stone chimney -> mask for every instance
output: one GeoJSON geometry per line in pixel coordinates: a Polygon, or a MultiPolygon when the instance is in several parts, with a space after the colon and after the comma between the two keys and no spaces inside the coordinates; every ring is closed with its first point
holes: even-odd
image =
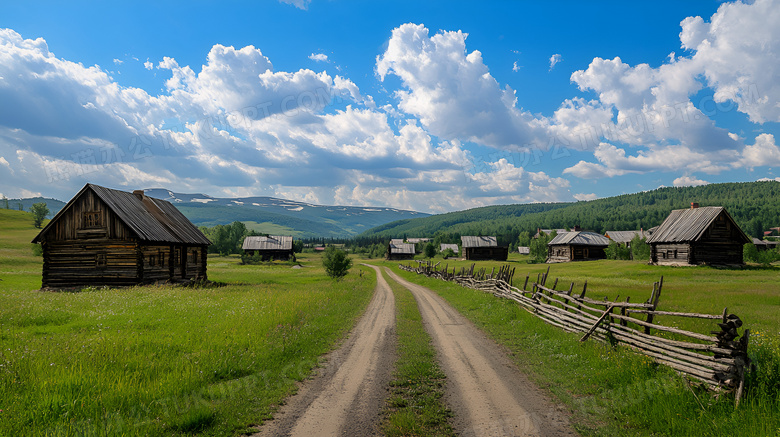
{"type": "Polygon", "coordinates": [[[134,190],[132,194],[140,200],[143,200],[144,194],[144,190],[134,190]]]}
{"type": "Polygon", "coordinates": [[[699,207],[699,204],[695,202],[691,202],[691,209],[695,209],[699,207]]]}

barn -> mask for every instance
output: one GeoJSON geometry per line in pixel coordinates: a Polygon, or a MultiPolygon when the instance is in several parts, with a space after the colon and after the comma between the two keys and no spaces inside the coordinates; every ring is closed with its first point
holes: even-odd
{"type": "Polygon", "coordinates": [[[388,248],[386,254],[386,260],[409,260],[414,259],[415,253],[416,255],[415,245],[411,243],[407,243],[399,242],[396,240],[390,240],[392,241],[388,244],[388,248]]]}
{"type": "Polygon", "coordinates": [[[689,209],[673,210],[647,241],[651,247],[651,262],[655,264],[670,265],[697,265],[704,264],[727,265],[743,265],[743,245],[751,241],[739,227],[724,207],[698,207],[696,203],[689,209]]]}
{"type": "Polygon", "coordinates": [[[489,260],[506,261],[508,256],[508,247],[504,246],[498,246],[496,236],[461,236],[461,244],[463,255],[466,260],[489,260]]]}
{"type": "Polygon", "coordinates": [[[263,261],[274,260],[295,260],[293,245],[293,236],[248,236],[243,240],[242,248],[245,254],[252,256],[258,254],[263,261]]]}
{"type": "Polygon", "coordinates": [[[631,231],[607,231],[604,236],[617,243],[630,248],[632,240],[636,237],[647,239],[648,235],[642,230],[635,230],[631,231]]]}
{"type": "Polygon", "coordinates": [[[583,231],[577,231],[575,232],[568,232],[557,236],[548,243],[548,254],[547,263],[553,263],[575,261],[582,261],[602,259],[606,258],[605,250],[609,245],[609,239],[602,235],[593,232],[583,231]]]}
{"type": "Polygon", "coordinates": [[[88,183],[69,201],[41,231],[32,242],[42,244],[43,254],[42,287],[60,288],[93,285],[123,286],[165,281],[207,280],[207,248],[210,242],[184,215],[169,202],[145,196],[142,190],[124,192],[88,183]]]}

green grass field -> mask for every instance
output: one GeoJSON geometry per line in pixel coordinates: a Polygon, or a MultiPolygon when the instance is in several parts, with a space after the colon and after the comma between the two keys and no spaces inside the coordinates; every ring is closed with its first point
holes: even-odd
{"type": "Polygon", "coordinates": [[[357,267],[343,280],[335,283],[325,275],[319,257],[299,257],[302,267],[294,269],[286,263],[257,266],[241,266],[237,257],[217,257],[209,260],[209,277],[225,286],[202,288],[156,286],[115,289],[91,289],[76,293],[39,292],[41,259],[32,255],[29,242],[36,232],[17,212],[0,210],[0,346],[0,436],[43,435],[237,435],[260,423],[318,364],[318,358],[337,344],[367,305],[376,281],[372,270],[358,274],[365,267],[357,267]]]}
{"type": "MultiPolygon", "coordinates": [[[[40,292],[41,257],[33,255],[31,241],[37,232],[28,213],[0,209],[0,436],[35,435],[240,435],[267,418],[275,408],[317,364],[320,356],[337,345],[368,303],[376,281],[373,270],[355,265],[346,279],[335,283],[324,274],[319,254],[300,254],[301,269],[286,263],[241,266],[238,257],[209,258],[209,279],[225,285],[211,288],[147,287],[85,290],[79,293],[40,292]]],[[[716,399],[687,387],[676,374],[622,349],[611,349],[594,342],[579,343],[577,335],[566,334],[544,323],[505,299],[404,272],[398,274],[434,289],[510,351],[520,367],[571,410],[578,430],[584,435],[714,435],[780,436],[780,267],[737,269],[653,267],[637,262],[601,261],[552,265],[550,278],[560,277],[558,289],[567,289],[571,281],[579,291],[587,279],[590,298],[631,296],[633,303],[648,299],[653,281],[665,276],[660,309],[720,313],[726,306],[753,331],[750,352],[758,366],[749,379],[751,385],[738,411],[729,396],[716,399]]],[[[412,297],[398,288],[399,320],[407,324],[398,332],[408,340],[408,370],[431,365],[430,345],[422,337],[412,297]]],[[[418,382],[406,393],[398,391],[397,404],[417,405],[439,395],[418,382]]],[[[548,266],[527,264],[524,258],[513,253],[509,263],[516,268],[515,285],[521,286],[526,273],[534,278],[548,266]]],[[[442,265],[470,266],[471,262],[442,260],[442,265]]],[[[397,269],[397,262],[368,261],[397,269]]],[[[490,268],[504,263],[482,262],[477,266],[490,268]]],[[[441,418],[439,406],[432,407],[433,417],[441,418]]],[[[407,377],[399,364],[397,379],[407,377]]]]}

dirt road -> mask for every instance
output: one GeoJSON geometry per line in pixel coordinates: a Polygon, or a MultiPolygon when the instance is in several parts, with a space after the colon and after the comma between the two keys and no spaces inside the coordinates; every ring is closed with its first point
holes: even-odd
{"type": "Polygon", "coordinates": [[[567,414],[548,401],[543,393],[520,372],[507,356],[505,352],[441,298],[429,289],[409,282],[386,269],[389,276],[411,291],[417,300],[426,328],[433,339],[443,369],[447,376],[446,401],[455,414],[454,427],[459,436],[577,436],[569,425],[567,414]]]}
{"type": "Polygon", "coordinates": [[[393,293],[376,266],[377,284],[372,301],[343,346],[329,355],[327,363],[318,376],[302,385],[298,393],[290,398],[271,421],[266,422],[255,437],[297,436],[303,437],[324,436],[367,436],[378,435],[378,425],[386,397],[395,357],[395,303],[393,293]]]}

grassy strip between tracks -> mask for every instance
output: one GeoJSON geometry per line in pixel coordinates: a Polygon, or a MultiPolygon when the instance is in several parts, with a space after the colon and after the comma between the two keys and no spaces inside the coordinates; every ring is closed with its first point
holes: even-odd
{"type": "Polygon", "coordinates": [[[387,404],[387,409],[382,426],[383,431],[387,437],[404,436],[455,436],[447,419],[451,414],[443,402],[445,376],[437,362],[435,349],[423,325],[417,303],[410,291],[394,281],[388,280],[395,296],[397,318],[398,350],[398,358],[391,386],[391,394],[387,404]]]}

